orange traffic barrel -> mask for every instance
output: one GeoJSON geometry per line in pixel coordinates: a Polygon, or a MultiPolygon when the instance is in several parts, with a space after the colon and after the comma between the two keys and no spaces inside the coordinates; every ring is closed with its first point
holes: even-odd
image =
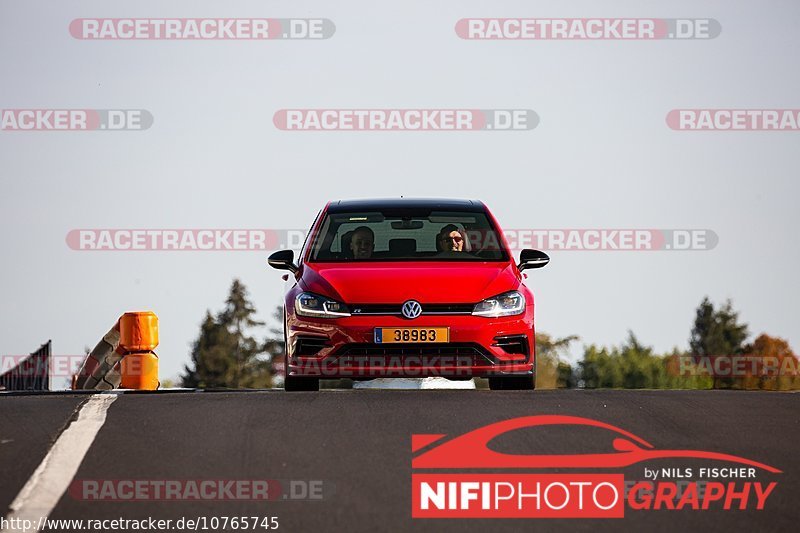
{"type": "Polygon", "coordinates": [[[121,377],[120,388],[126,389],[155,390],[159,388],[158,369],[158,358],[156,354],[152,352],[136,352],[125,355],[120,363],[120,369],[121,377]]]}
{"type": "Polygon", "coordinates": [[[121,380],[120,387],[130,389],[155,390],[159,387],[158,372],[158,358],[154,351],[158,344],[158,317],[152,312],[126,312],[120,319],[120,338],[119,349],[124,353],[120,365],[121,380]]]}
{"type": "Polygon", "coordinates": [[[125,352],[140,352],[153,351],[157,346],[159,342],[158,333],[158,319],[154,312],[147,311],[142,312],[128,312],[122,315],[120,319],[120,348],[125,352]]]}

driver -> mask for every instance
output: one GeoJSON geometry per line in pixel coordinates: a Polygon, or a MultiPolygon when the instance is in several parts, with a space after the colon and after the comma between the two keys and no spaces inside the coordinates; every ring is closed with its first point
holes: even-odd
{"type": "Polygon", "coordinates": [[[464,243],[465,239],[464,234],[459,228],[459,227],[453,224],[449,224],[444,226],[437,235],[437,249],[441,252],[460,252],[464,251],[464,243]]]}
{"type": "Polygon", "coordinates": [[[359,260],[367,259],[371,258],[374,248],[374,233],[368,226],[360,226],[353,231],[350,243],[350,250],[354,259],[359,260]]]}

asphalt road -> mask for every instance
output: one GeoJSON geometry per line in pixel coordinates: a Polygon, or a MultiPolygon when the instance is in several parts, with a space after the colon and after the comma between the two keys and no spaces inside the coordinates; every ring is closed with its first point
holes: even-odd
{"type": "MultiPolygon", "coordinates": [[[[259,501],[87,501],[66,492],[51,513],[50,518],[137,518],[178,519],[182,517],[276,516],[282,531],[428,531],[543,530],[616,531],[626,529],[661,531],[796,531],[800,490],[800,394],[789,393],[706,391],[551,391],[521,392],[430,390],[351,390],[314,393],[252,392],[121,393],[108,410],[107,418],[76,473],[75,480],[281,480],[281,495],[289,492],[289,480],[315,483],[293,485],[300,496],[304,485],[322,493],[322,499],[259,501]],[[762,510],[695,510],[625,511],[624,519],[411,519],[411,435],[423,433],[461,434],[493,422],[537,414],[575,415],[610,423],[645,439],[657,448],[707,450],[743,456],[783,470],[758,480],[779,482],[762,510]]],[[[32,474],[87,394],[0,396],[0,503],[5,510],[32,474]]],[[[525,448],[560,447],[550,453],[587,453],[599,445],[592,433],[550,433],[548,438],[525,432],[499,443],[502,452],[525,453],[525,448]]],[[[642,479],[642,464],[624,470],[626,479],[642,479]]],[[[679,466],[705,466],[709,461],[689,460],[679,466]]]]}

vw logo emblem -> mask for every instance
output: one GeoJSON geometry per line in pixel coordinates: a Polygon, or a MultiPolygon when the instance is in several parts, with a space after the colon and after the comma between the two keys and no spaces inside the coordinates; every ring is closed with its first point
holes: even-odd
{"type": "Polygon", "coordinates": [[[418,317],[422,312],[422,308],[419,302],[414,300],[410,300],[405,302],[402,306],[401,311],[403,316],[408,319],[414,319],[418,317]]]}

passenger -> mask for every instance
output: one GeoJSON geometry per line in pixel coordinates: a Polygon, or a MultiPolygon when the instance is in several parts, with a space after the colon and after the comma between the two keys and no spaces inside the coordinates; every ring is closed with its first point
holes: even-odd
{"type": "Polygon", "coordinates": [[[371,258],[374,248],[374,233],[368,226],[361,226],[353,230],[352,237],[350,243],[350,250],[354,259],[359,260],[367,259],[371,258]]]}
{"type": "Polygon", "coordinates": [[[455,224],[449,224],[444,226],[437,236],[437,249],[441,252],[462,252],[464,249],[464,234],[455,224]]]}

